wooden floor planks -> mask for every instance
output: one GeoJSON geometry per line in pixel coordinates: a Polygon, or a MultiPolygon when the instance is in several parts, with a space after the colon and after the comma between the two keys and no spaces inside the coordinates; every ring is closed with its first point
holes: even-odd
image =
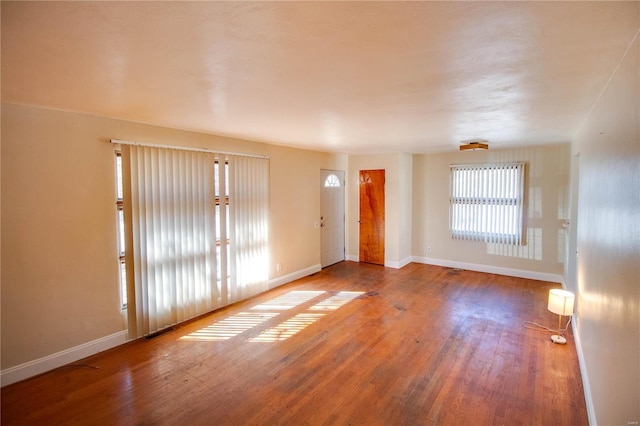
{"type": "Polygon", "coordinates": [[[481,425],[588,425],[576,350],[570,332],[567,346],[553,345],[547,333],[523,328],[522,321],[529,320],[553,326],[558,318],[546,310],[547,292],[558,284],[411,263],[399,270],[345,261],[306,278],[176,327],[176,330],[150,340],[141,339],[40,376],[2,388],[2,424],[98,424],[335,425],[441,425],[458,424],[481,425]]]}

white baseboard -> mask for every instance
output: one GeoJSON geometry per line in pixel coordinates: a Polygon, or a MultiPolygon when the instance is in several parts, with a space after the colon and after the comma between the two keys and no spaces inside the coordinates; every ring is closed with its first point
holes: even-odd
{"type": "Polygon", "coordinates": [[[118,346],[127,342],[127,331],[125,330],[62,351],[57,353],[0,371],[0,379],[2,387],[43,373],[106,350],[118,346]]]}
{"type": "Polygon", "coordinates": [[[448,260],[431,258],[419,257],[414,256],[411,261],[418,263],[462,269],[495,274],[552,282],[562,283],[563,279],[561,275],[509,268],[500,267],[448,260]]]}
{"type": "MultiPolygon", "coordinates": [[[[399,261],[391,261],[385,260],[384,265],[384,267],[387,267],[396,269],[400,269],[412,262],[412,257],[408,257],[399,261]]],[[[347,255],[346,258],[347,261],[359,262],[359,256],[355,255],[347,255]]]]}
{"type": "Polygon", "coordinates": [[[562,287],[562,289],[567,290],[567,285],[566,280],[563,274],[560,279],[561,279],[560,283],[562,287]]]}
{"type": "Polygon", "coordinates": [[[316,264],[304,269],[279,277],[269,280],[269,290],[296,280],[307,276],[320,271],[321,269],[321,264],[316,264]]]}
{"type": "MultiPolygon", "coordinates": [[[[574,340],[578,357],[582,380],[588,419],[589,425],[597,425],[595,413],[595,409],[593,403],[587,371],[579,333],[577,326],[576,315],[574,312],[574,317],[571,322],[574,340]]],[[[563,289],[567,290],[567,283],[565,278],[563,275],[561,283],[563,289]]]]}
{"type": "Polygon", "coordinates": [[[587,372],[586,365],[583,352],[579,333],[577,327],[576,321],[572,320],[571,324],[576,350],[578,357],[582,380],[586,406],[589,425],[597,425],[594,405],[590,389],[590,385],[587,372]]]}
{"type": "MultiPolygon", "coordinates": [[[[6,369],[0,372],[0,382],[2,387],[46,372],[73,362],[112,348],[128,342],[126,330],[120,332],[91,341],[72,348],[6,369]]],[[[321,265],[317,264],[304,269],[269,281],[269,289],[294,281],[317,272],[321,270],[321,265]]]]}
{"type": "MultiPolygon", "coordinates": [[[[123,344],[129,341],[127,337],[127,330],[119,332],[59,352],[0,371],[0,383],[2,387],[18,382],[87,357],[123,344]]],[[[321,270],[321,265],[317,264],[304,269],[269,281],[269,288],[271,289],[303,277],[313,274],[321,270]]]]}
{"type": "Polygon", "coordinates": [[[394,261],[385,261],[385,262],[384,266],[387,267],[391,268],[400,269],[412,262],[412,257],[408,257],[398,262],[394,261]]]}

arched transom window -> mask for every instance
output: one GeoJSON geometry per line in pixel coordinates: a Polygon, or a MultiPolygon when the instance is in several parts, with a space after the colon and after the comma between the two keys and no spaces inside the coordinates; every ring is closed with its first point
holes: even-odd
{"type": "Polygon", "coordinates": [[[334,174],[330,174],[326,179],[324,185],[326,187],[340,187],[340,181],[338,177],[334,174]]]}

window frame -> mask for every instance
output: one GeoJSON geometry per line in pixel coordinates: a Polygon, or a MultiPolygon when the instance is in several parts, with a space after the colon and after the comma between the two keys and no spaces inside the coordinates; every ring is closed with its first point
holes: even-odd
{"type": "MultiPolygon", "coordinates": [[[[218,185],[214,185],[214,201],[215,205],[219,208],[221,208],[222,199],[224,199],[224,205],[228,207],[230,205],[229,182],[229,164],[228,160],[222,159],[216,159],[214,162],[214,173],[220,173],[220,163],[223,162],[224,166],[225,182],[224,195],[220,194],[221,193],[216,194],[215,190],[218,189],[218,185]]],[[[216,236],[216,246],[220,248],[221,244],[220,236],[218,233],[216,236]]],[[[226,244],[229,245],[230,243],[229,233],[227,230],[227,235],[226,244]]],[[[227,217],[229,217],[229,213],[227,211],[227,217]]],[[[229,222],[227,222],[228,227],[229,222]]]]}
{"type": "MultiPolygon", "coordinates": [[[[226,210],[226,243],[225,245],[227,264],[225,268],[227,280],[231,277],[231,254],[230,219],[230,187],[229,176],[230,178],[229,161],[225,158],[216,158],[214,161],[214,186],[213,201],[215,206],[214,211],[216,216],[220,215],[219,211],[224,204],[226,210]],[[225,188],[219,188],[219,176],[222,169],[224,176],[225,188]],[[224,163],[224,168],[220,168],[220,163],[224,163]],[[223,195],[220,190],[224,191],[223,195]]],[[[221,288],[222,282],[222,275],[221,252],[223,248],[220,231],[222,224],[217,222],[218,220],[216,217],[216,238],[215,242],[217,251],[216,255],[217,269],[218,276],[216,278],[219,288],[221,288]]]]}
{"type": "Polygon", "coordinates": [[[122,153],[120,149],[115,149],[115,166],[116,180],[115,178],[116,199],[115,203],[116,207],[117,250],[118,260],[118,280],[121,306],[121,310],[127,310],[127,304],[126,271],[126,265],[125,252],[126,252],[124,236],[124,185],[123,180],[122,153]]]}

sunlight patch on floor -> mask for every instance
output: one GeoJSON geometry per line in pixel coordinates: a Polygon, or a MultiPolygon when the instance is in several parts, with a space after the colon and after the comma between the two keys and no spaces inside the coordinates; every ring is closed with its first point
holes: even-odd
{"type": "Polygon", "coordinates": [[[242,312],[232,316],[196,331],[186,336],[181,337],[180,340],[193,340],[216,341],[223,341],[229,339],[255,327],[264,322],[278,315],[278,313],[256,312],[242,312]]]}
{"type": "Polygon", "coordinates": [[[301,331],[325,315],[326,314],[314,313],[301,313],[279,324],[275,327],[266,330],[256,337],[249,340],[251,342],[276,342],[285,340],[301,331]]]}
{"type": "Polygon", "coordinates": [[[249,340],[251,342],[275,342],[285,340],[301,331],[316,322],[316,321],[327,314],[315,312],[320,311],[334,311],[350,301],[365,293],[363,292],[354,292],[344,291],[336,293],[308,308],[307,312],[298,314],[274,327],[266,330],[258,336],[249,340]]]}
{"type": "Polygon", "coordinates": [[[314,298],[319,296],[325,293],[325,291],[291,291],[287,293],[250,308],[252,310],[288,310],[307,302],[314,298]]]}
{"type": "Polygon", "coordinates": [[[365,293],[363,292],[344,291],[338,292],[316,291],[292,291],[249,308],[249,311],[242,312],[223,319],[190,334],[179,338],[179,340],[196,341],[224,341],[260,326],[262,324],[280,315],[283,319],[278,325],[268,328],[255,337],[249,339],[248,342],[276,342],[284,340],[298,333],[330,312],[338,309],[350,301],[365,293]],[[324,297],[324,298],[308,308],[299,308],[304,311],[289,318],[284,312],[306,304],[313,303],[312,299],[324,297]]]}
{"type": "Polygon", "coordinates": [[[310,311],[325,311],[336,310],[341,307],[345,304],[359,296],[365,293],[363,292],[357,292],[343,291],[337,293],[326,299],[309,308],[310,311]]]}

